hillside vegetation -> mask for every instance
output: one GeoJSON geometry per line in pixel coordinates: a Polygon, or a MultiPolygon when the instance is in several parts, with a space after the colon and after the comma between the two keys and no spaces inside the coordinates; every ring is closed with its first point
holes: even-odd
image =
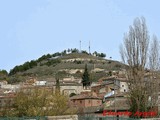
{"type": "Polygon", "coordinates": [[[112,71],[120,71],[123,67],[124,69],[124,65],[117,61],[109,60],[103,58],[106,56],[104,53],[99,53],[95,52],[91,54],[87,53],[86,51],[82,51],[80,52],[76,49],[69,49],[61,52],[57,52],[53,54],[49,54],[41,56],[41,57],[36,60],[33,60],[26,62],[22,65],[16,66],[10,71],[9,76],[9,82],[12,83],[17,82],[24,81],[29,77],[35,77],[39,79],[39,80],[49,78],[54,78],[57,73],[58,73],[59,77],[62,78],[71,77],[71,76],[75,78],[81,78],[85,67],[85,64],[87,64],[88,69],[90,73],[90,76],[93,81],[95,81],[101,77],[111,75],[112,73],[112,71]]]}

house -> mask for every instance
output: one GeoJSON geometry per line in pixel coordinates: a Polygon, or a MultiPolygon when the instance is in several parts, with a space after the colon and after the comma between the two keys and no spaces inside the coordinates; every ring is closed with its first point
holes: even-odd
{"type": "Polygon", "coordinates": [[[97,97],[90,94],[82,93],[84,94],[76,95],[70,98],[70,105],[76,107],[78,111],[79,114],[94,114],[95,112],[99,112],[99,110],[102,104],[102,98],[97,97]]]}
{"type": "Polygon", "coordinates": [[[117,93],[118,92],[127,92],[128,90],[128,84],[126,79],[124,78],[119,78],[115,76],[111,76],[113,77],[104,77],[98,80],[100,84],[105,86],[109,88],[105,88],[109,90],[105,92],[109,92],[115,89],[117,93]]]}
{"type": "Polygon", "coordinates": [[[36,82],[32,84],[35,86],[45,86],[47,82],[48,81],[34,81],[36,82]]]}
{"type": "Polygon", "coordinates": [[[92,95],[84,94],[79,94],[81,95],[77,95],[70,98],[70,100],[73,106],[80,107],[85,107],[83,108],[87,107],[91,107],[100,106],[102,103],[102,98],[97,97],[92,95]]]}
{"type": "Polygon", "coordinates": [[[100,94],[103,95],[101,94],[105,95],[113,91],[114,91],[115,88],[116,92],[119,92],[120,86],[118,85],[119,83],[118,79],[117,81],[114,79],[107,79],[109,78],[102,80],[104,81],[99,82],[99,84],[92,86],[91,85],[91,90],[92,92],[97,94],[98,97],[100,94]]]}
{"type": "MultiPolygon", "coordinates": [[[[72,93],[79,94],[83,91],[83,85],[80,83],[75,83],[71,82],[73,83],[67,82],[69,83],[61,83],[60,86],[60,90],[62,94],[69,95],[72,93]]],[[[53,89],[55,90],[56,89],[56,85],[53,85],[53,89]]]]}
{"type": "Polygon", "coordinates": [[[114,110],[119,111],[125,111],[129,110],[129,104],[128,100],[127,95],[126,93],[121,93],[117,94],[114,94],[105,98],[105,104],[104,102],[105,106],[104,104],[104,110],[111,111],[116,111],[114,110]]]}
{"type": "Polygon", "coordinates": [[[99,84],[101,85],[96,85],[91,87],[91,91],[97,94],[97,95],[102,92],[107,92],[105,85],[103,85],[99,84]]]}
{"type": "Polygon", "coordinates": [[[3,88],[5,94],[6,93],[15,92],[19,90],[21,86],[20,85],[20,84],[15,85],[9,84],[2,84],[1,87],[2,90],[3,88]]]}

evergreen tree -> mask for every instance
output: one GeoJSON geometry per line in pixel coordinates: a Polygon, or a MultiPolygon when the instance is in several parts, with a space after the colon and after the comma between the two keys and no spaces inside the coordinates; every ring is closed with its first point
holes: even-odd
{"type": "Polygon", "coordinates": [[[60,87],[59,78],[56,78],[56,93],[58,93],[59,95],[60,91],[60,87]]]}
{"type": "Polygon", "coordinates": [[[83,87],[88,88],[91,84],[91,82],[89,77],[88,68],[87,70],[87,65],[86,63],[85,68],[82,78],[82,81],[83,87]]]}

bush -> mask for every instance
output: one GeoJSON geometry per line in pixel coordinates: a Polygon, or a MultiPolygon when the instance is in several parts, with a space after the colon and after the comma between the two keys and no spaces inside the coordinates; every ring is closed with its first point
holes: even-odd
{"type": "Polygon", "coordinates": [[[17,93],[16,97],[14,98],[14,102],[11,110],[10,108],[5,116],[17,116],[15,117],[20,116],[49,116],[64,115],[68,113],[69,114],[71,114],[67,112],[72,110],[70,108],[68,105],[69,98],[67,96],[59,94],[61,93],[54,92],[46,88],[32,88],[28,89],[22,90],[21,91],[17,93]]]}

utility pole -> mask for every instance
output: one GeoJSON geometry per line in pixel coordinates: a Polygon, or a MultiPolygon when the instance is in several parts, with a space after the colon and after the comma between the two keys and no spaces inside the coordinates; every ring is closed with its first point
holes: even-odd
{"type": "Polygon", "coordinates": [[[114,107],[116,113],[116,80],[114,78],[114,107]]]}
{"type": "MultiPolygon", "coordinates": [[[[115,115],[117,113],[116,104],[116,79],[114,77],[114,109],[115,115]]],[[[117,119],[118,120],[118,117],[120,116],[115,116],[117,119]]]]}

